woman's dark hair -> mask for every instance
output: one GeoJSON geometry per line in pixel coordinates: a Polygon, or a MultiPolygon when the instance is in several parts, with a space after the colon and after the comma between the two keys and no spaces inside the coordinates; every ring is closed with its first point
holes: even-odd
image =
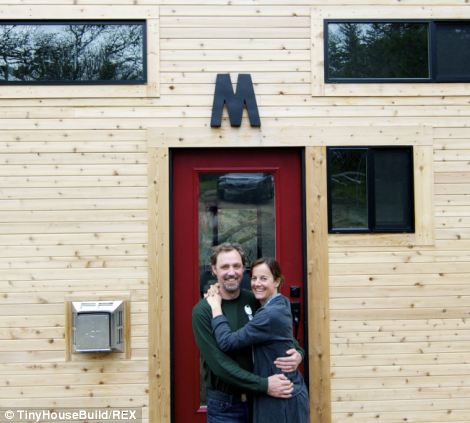
{"type": "Polygon", "coordinates": [[[278,292],[283,284],[285,280],[280,265],[277,260],[271,257],[261,257],[253,262],[251,265],[251,273],[255,267],[262,264],[266,264],[273,276],[274,280],[279,280],[278,292]]]}

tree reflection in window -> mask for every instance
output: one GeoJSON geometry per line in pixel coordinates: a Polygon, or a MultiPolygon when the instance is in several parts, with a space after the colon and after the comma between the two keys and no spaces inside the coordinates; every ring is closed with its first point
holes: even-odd
{"type": "Polygon", "coordinates": [[[367,178],[367,149],[352,149],[331,148],[329,151],[330,175],[329,185],[330,193],[330,204],[331,212],[330,225],[332,229],[342,228],[357,229],[368,229],[368,201],[367,178]]]}
{"type": "Polygon", "coordinates": [[[328,168],[328,191],[329,229],[330,233],[343,232],[414,232],[414,226],[413,150],[411,146],[378,146],[376,147],[331,147],[327,148],[328,168]]]}
{"type": "Polygon", "coordinates": [[[51,83],[116,82],[141,83],[145,82],[144,51],[145,21],[104,23],[90,22],[47,23],[21,22],[0,24],[0,83],[51,83]]]}
{"type": "Polygon", "coordinates": [[[327,80],[354,79],[411,79],[416,78],[425,79],[429,78],[428,47],[428,23],[404,22],[328,22],[327,27],[328,42],[327,47],[327,80]]]}

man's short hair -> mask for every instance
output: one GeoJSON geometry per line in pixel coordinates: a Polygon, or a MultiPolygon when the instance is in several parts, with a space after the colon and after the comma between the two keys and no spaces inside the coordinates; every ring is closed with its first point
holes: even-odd
{"type": "Polygon", "coordinates": [[[218,255],[223,252],[237,251],[241,255],[242,263],[245,268],[246,264],[246,258],[245,253],[242,247],[239,243],[233,242],[234,243],[228,242],[224,242],[224,243],[211,247],[210,261],[210,265],[215,266],[216,264],[218,255]]]}

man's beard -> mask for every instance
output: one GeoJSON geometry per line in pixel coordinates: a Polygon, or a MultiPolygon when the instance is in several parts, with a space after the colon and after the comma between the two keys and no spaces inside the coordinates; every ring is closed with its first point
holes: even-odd
{"type": "Polygon", "coordinates": [[[223,284],[224,290],[229,293],[231,293],[235,292],[239,290],[241,281],[234,278],[230,278],[225,280],[224,280],[222,284],[223,284]]]}

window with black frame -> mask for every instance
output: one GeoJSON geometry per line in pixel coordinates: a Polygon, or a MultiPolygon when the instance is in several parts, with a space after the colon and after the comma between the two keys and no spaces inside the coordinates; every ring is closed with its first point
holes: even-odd
{"type": "Polygon", "coordinates": [[[328,167],[328,201],[329,233],[383,232],[414,232],[414,201],[413,178],[413,147],[331,147],[327,149],[328,167]]]}
{"type": "Polygon", "coordinates": [[[434,40],[436,61],[435,68],[435,76],[437,81],[447,82],[460,81],[466,81],[470,80],[470,58],[469,54],[470,48],[470,22],[453,21],[451,22],[435,22],[434,26],[435,30],[434,40]]]}
{"type": "Polygon", "coordinates": [[[132,21],[0,21],[0,84],[107,84],[142,84],[146,82],[146,24],[144,20],[132,21]]]}
{"type": "Polygon", "coordinates": [[[325,79],[326,83],[371,82],[461,82],[470,81],[470,61],[468,53],[470,45],[470,21],[425,21],[343,20],[326,20],[325,25],[325,79]]]}

